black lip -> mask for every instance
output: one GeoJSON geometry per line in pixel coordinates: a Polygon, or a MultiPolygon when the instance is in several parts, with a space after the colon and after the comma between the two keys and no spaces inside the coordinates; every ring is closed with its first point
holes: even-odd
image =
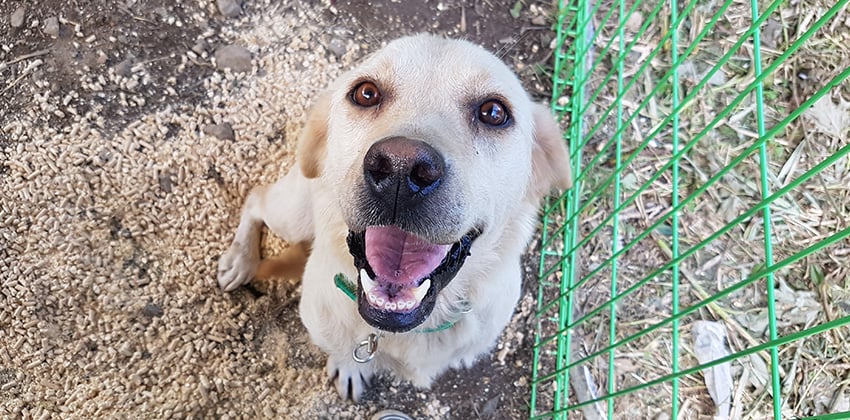
{"type": "MultiPolygon", "coordinates": [[[[381,330],[397,333],[409,331],[423,323],[434,309],[438,293],[449,284],[463,265],[470,252],[471,245],[480,234],[480,230],[474,229],[452,245],[449,251],[438,267],[426,278],[431,278],[431,286],[419,306],[411,311],[404,313],[386,311],[375,308],[369,304],[364,295],[359,273],[357,284],[357,300],[358,310],[362,318],[370,325],[381,330]]],[[[354,264],[358,272],[363,268],[371,277],[375,275],[365,256],[365,230],[360,232],[349,231],[347,242],[350,252],[354,259],[354,264]]]]}

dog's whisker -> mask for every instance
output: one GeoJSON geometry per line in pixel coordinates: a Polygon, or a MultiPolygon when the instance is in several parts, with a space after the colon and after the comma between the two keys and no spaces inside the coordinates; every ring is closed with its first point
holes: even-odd
{"type": "Polygon", "coordinates": [[[496,56],[502,59],[517,45],[528,35],[529,31],[523,31],[517,39],[512,38],[511,42],[506,44],[497,51],[496,56]]]}

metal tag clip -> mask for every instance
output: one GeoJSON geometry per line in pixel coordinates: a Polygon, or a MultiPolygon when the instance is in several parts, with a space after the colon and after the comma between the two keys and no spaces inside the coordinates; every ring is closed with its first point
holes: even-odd
{"type": "Polygon", "coordinates": [[[362,341],[354,348],[352,356],[355,361],[359,363],[366,363],[372,360],[374,357],[378,347],[378,341],[380,336],[374,333],[370,333],[365,340],[362,341]]]}

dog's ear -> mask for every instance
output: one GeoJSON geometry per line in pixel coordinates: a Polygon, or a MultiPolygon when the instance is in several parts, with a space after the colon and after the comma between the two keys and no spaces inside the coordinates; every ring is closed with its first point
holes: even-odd
{"type": "Polygon", "coordinates": [[[327,145],[327,132],[330,101],[330,96],[329,92],[325,92],[320,95],[308,112],[307,120],[301,132],[296,149],[296,160],[304,176],[309,179],[319,177],[323,169],[322,164],[326,155],[327,145]]]}
{"type": "Polygon", "coordinates": [[[538,201],[554,190],[563,190],[572,187],[572,180],[569,153],[561,131],[548,107],[538,104],[534,104],[534,141],[532,153],[532,183],[529,190],[530,195],[533,200],[538,201]]]}

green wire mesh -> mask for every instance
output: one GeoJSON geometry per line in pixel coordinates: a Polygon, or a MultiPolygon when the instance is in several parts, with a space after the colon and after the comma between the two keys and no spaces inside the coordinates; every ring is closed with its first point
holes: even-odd
{"type": "Polygon", "coordinates": [[[836,403],[850,381],[850,155],[848,139],[850,58],[848,54],[847,1],[810,3],[804,8],[787,1],[624,1],[562,0],[558,10],[552,107],[567,124],[575,186],[559,198],[550,200],[544,210],[530,418],[656,418],[666,412],[671,419],[713,416],[718,408],[705,382],[716,370],[729,369],[732,380],[730,396],[718,396],[736,418],[850,418],[850,411],[836,403]],[[712,321],[721,326],[720,352],[700,363],[693,332],[698,321],[712,321]],[[843,126],[823,115],[844,115],[843,126]]]}

